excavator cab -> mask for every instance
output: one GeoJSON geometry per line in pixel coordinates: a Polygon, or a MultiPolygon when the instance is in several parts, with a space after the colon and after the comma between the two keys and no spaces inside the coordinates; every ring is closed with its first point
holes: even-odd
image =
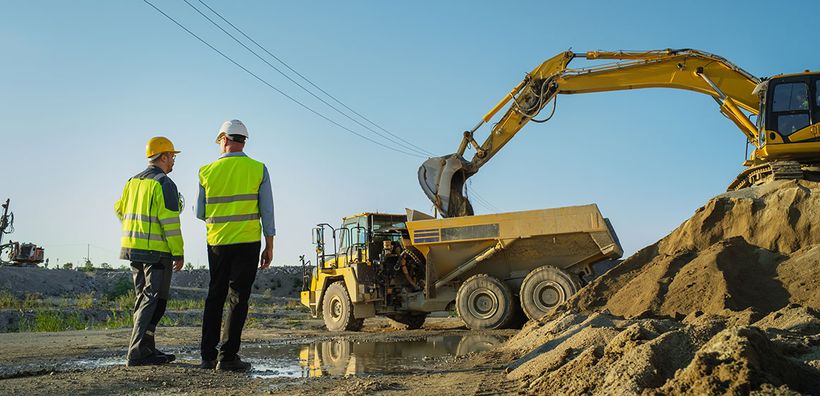
{"type": "MultiPolygon", "coordinates": [[[[804,73],[795,75],[779,76],[765,82],[761,89],[761,110],[762,118],[760,124],[767,133],[761,134],[767,144],[807,142],[817,142],[820,138],[820,73],[804,73]]],[[[808,151],[812,156],[816,156],[815,152],[808,151]]]]}

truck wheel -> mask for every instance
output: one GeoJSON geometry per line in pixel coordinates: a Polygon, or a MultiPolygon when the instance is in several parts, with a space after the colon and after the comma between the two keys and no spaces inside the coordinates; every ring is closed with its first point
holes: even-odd
{"type": "Polygon", "coordinates": [[[469,329],[498,329],[509,325],[515,315],[513,294],[508,286],[496,278],[485,274],[478,274],[467,279],[459,288],[456,298],[456,310],[469,329]]]}
{"type": "Polygon", "coordinates": [[[329,331],[356,331],[360,330],[363,324],[363,319],[355,319],[353,315],[353,306],[345,287],[343,281],[337,281],[329,285],[324,294],[322,304],[323,318],[326,326],[329,331]]]}
{"type": "Polygon", "coordinates": [[[394,328],[398,328],[402,329],[406,327],[407,330],[411,330],[418,329],[422,327],[426,319],[427,315],[425,314],[399,314],[387,316],[391,320],[391,324],[394,328]]]}
{"type": "Polygon", "coordinates": [[[520,291],[520,301],[522,309],[529,319],[534,320],[540,319],[554,308],[567,300],[580,289],[580,285],[573,275],[552,266],[542,266],[532,271],[527,275],[522,283],[520,291]]]}

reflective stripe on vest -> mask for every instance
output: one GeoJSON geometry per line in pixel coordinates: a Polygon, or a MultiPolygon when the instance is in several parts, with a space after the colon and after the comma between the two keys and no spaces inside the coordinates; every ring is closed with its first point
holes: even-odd
{"type": "Polygon", "coordinates": [[[148,240],[160,241],[164,241],[165,239],[162,234],[149,233],[145,232],[133,231],[123,231],[122,236],[126,238],[130,238],[148,240]]]}
{"type": "Polygon", "coordinates": [[[225,157],[200,168],[200,183],[205,191],[205,217],[208,245],[225,245],[261,241],[261,232],[260,215],[258,201],[258,195],[264,172],[264,167],[262,163],[245,156],[225,157]]]}
{"type": "MultiPolygon", "coordinates": [[[[126,249],[135,249],[167,253],[171,252],[167,239],[171,234],[163,235],[163,224],[179,223],[179,218],[175,217],[159,220],[160,207],[162,200],[162,188],[155,178],[132,178],[127,182],[124,200],[125,209],[122,218],[121,248],[126,249]]],[[[175,229],[176,234],[181,236],[181,231],[175,229]]]]}

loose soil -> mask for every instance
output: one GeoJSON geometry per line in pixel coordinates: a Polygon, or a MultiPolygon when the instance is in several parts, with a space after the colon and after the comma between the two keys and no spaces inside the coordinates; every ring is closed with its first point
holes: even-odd
{"type": "Polygon", "coordinates": [[[510,365],[508,378],[522,382],[520,391],[533,394],[800,394],[820,394],[820,203],[820,183],[802,181],[780,181],[721,195],[713,199],[666,237],[636,253],[580,291],[566,303],[536,323],[531,322],[502,348],[509,355],[524,354],[510,365]]]}

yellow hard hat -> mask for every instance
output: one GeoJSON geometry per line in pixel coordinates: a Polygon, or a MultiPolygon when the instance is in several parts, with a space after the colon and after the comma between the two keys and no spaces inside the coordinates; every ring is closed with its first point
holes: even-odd
{"type": "Polygon", "coordinates": [[[176,151],[174,147],[172,142],[166,137],[159,136],[157,137],[152,137],[148,142],[146,146],[146,157],[149,158],[161,153],[167,152],[180,153],[180,151],[176,151]]]}

